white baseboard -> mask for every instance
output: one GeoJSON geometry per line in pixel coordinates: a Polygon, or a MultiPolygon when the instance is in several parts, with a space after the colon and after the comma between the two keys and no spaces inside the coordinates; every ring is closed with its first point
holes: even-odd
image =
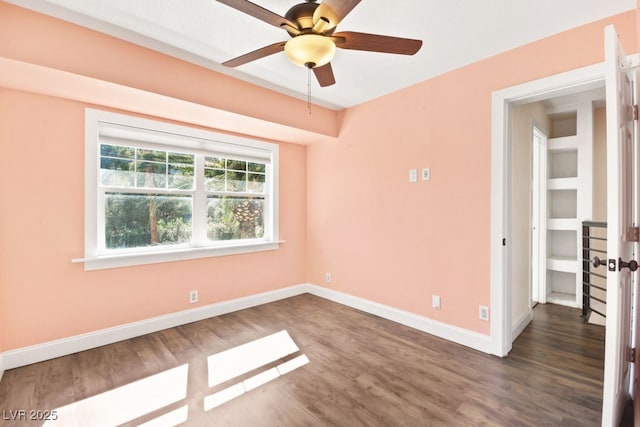
{"type": "Polygon", "coordinates": [[[491,353],[492,343],[489,336],[446,324],[432,319],[389,306],[346,294],[327,288],[311,284],[309,284],[307,292],[314,295],[387,319],[442,338],[477,350],[486,353],[491,353]]]}
{"type": "Polygon", "coordinates": [[[275,301],[305,293],[308,285],[303,284],[295,286],[195,308],[101,330],[0,353],[0,360],[4,362],[0,369],[10,369],[74,353],[174,327],[275,301]]]}
{"type": "Polygon", "coordinates": [[[533,313],[532,308],[523,313],[520,317],[512,326],[512,343],[520,335],[533,319],[533,313]]]}
{"type": "Polygon", "coordinates": [[[309,293],[375,315],[486,353],[491,353],[491,341],[489,336],[439,322],[416,314],[312,284],[303,284],[209,305],[101,330],[0,353],[0,380],[3,371],[105,345],[193,322],[303,294],[309,293]]]}

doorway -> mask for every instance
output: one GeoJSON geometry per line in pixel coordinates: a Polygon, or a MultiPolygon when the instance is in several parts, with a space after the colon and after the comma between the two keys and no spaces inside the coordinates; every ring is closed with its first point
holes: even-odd
{"type": "MultiPolygon", "coordinates": [[[[514,149],[520,149],[512,142],[514,110],[520,106],[528,106],[539,114],[545,110],[544,105],[556,100],[564,100],[597,90],[603,90],[605,73],[604,64],[597,64],[494,92],[493,97],[492,189],[491,242],[491,304],[494,308],[491,326],[492,352],[499,356],[506,356],[511,349],[513,340],[531,320],[531,168],[532,158],[528,157],[524,162],[529,164],[524,184],[518,181],[519,175],[513,172],[521,167],[513,162],[514,149]],[[522,209],[521,205],[514,208],[513,198],[514,190],[520,185],[526,185],[526,220],[521,221],[522,215],[514,215],[514,211],[522,209]],[[512,283],[516,269],[512,262],[517,259],[525,265],[518,267],[517,273],[526,272],[525,284],[527,291],[522,293],[522,288],[512,283]],[[516,240],[528,258],[514,257],[514,247],[516,240]],[[513,299],[518,297],[520,302],[526,299],[526,303],[514,307],[513,299]],[[526,223],[526,227],[522,226],[518,221],[526,223]],[[523,240],[519,237],[524,229],[523,240]]],[[[527,140],[532,145],[532,127],[534,120],[530,118],[527,140]]],[[[536,122],[542,129],[546,119],[542,118],[536,122]]],[[[525,152],[532,153],[530,146],[525,152]]]]}
{"type": "Polygon", "coordinates": [[[511,244],[508,248],[512,266],[511,275],[512,340],[516,338],[532,319],[531,309],[537,303],[550,303],[582,309],[583,295],[582,221],[606,221],[606,209],[595,209],[595,204],[606,200],[606,175],[598,172],[606,168],[605,107],[605,95],[604,86],[590,90],[511,106],[511,244]]]}
{"type": "Polygon", "coordinates": [[[491,329],[492,352],[500,356],[506,356],[512,348],[512,328],[511,241],[512,208],[511,203],[511,190],[512,166],[510,158],[513,147],[510,137],[512,108],[518,105],[581,92],[600,87],[604,79],[606,88],[607,216],[606,279],[608,284],[605,350],[605,365],[603,387],[603,425],[617,425],[627,398],[635,393],[630,391],[633,366],[628,362],[630,338],[635,332],[631,330],[632,322],[636,323],[638,313],[632,299],[639,275],[633,257],[638,253],[637,230],[640,223],[637,206],[640,195],[637,184],[638,146],[639,124],[635,113],[640,95],[638,80],[638,56],[629,57],[625,54],[613,25],[608,25],[604,30],[605,50],[605,62],[494,92],[493,96],[491,202],[491,300],[494,313],[491,329]]]}
{"type": "MultiPolygon", "coordinates": [[[[512,107],[512,145],[511,166],[512,195],[511,257],[512,317],[514,321],[513,339],[527,326],[530,317],[529,310],[537,303],[552,303],[574,308],[583,308],[583,276],[582,227],[583,221],[606,222],[606,128],[605,91],[602,87],[590,90],[512,107]]],[[[589,322],[604,325],[603,318],[594,313],[589,322]]]]}

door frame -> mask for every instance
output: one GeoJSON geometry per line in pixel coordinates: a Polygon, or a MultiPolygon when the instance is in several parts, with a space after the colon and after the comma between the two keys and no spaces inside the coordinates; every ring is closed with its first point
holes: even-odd
{"type": "Polygon", "coordinates": [[[492,319],[490,327],[491,353],[501,357],[507,356],[512,347],[513,337],[511,289],[511,252],[510,248],[511,208],[511,123],[512,119],[511,106],[544,100],[549,98],[581,92],[604,86],[605,72],[604,62],[528,82],[493,92],[492,99],[491,202],[491,230],[490,234],[491,274],[491,295],[492,319]]]}

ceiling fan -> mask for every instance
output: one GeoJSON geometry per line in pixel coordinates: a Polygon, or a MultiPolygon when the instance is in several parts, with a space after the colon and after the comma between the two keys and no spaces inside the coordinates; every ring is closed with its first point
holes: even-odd
{"type": "Polygon", "coordinates": [[[362,0],[323,0],[320,4],[313,0],[307,0],[290,8],[283,17],[247,0],[217,0],[222,3],[274,26],[285,29],[290,36],[291,40],[278,42],[261,48],[227,61],[222,64],[229,67],[236,67],[261,58],[280,52],[284,50],[289,60],[295,64],[312,69],[321,87],[325,87],[335,84],[335,79],[331,64],[336,48],[408,55],[414,55],[422,46],[422,40],[411,39],[356,32],[335,32],[337,24],[362,0]]]}

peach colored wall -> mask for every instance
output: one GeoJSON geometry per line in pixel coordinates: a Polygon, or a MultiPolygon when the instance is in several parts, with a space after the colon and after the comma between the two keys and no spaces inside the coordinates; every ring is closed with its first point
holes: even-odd
{"type": "Polygon", "coordinates": [[[340,127],[337,112],[314,105],[312,116],[308,114],[306,101],[295,99],[227,76],[94,31],[21,8],[0,1],[0,56],[71,72],[198,103],[249,116],[336,136],[340,127]]]}
{"type": "Polygon", "coordinates": [[[308,275],[310,283],[324,284],[324,272],[332,272],[334,282],[327,286],[345,293],[369,299],[484,334],[489,334],[489,323],[478,320],[478,306],[490,304],[490,240],[491,114],[492,91],[603,61],[603,27],[610,22],[615,24],[628,53],[637,52],[636,15],[634,11],[571,30],[459,69],[348,110],[345,115],[338,145],[314,144],[307,149],[308,275]],[[430,167],[432,176],[429,182],[408,183],[408,169],[430,167]],[[442,309],[431,308],[431,294],[442,296],[442,309]]]}
{"type": "MultiPolygon", "coordinates": [[[[82,264],[72,264],[70,259],[83,256],[84,168],[84,103],[0,88],[0,192],[4,197],[0,224],[0,352],[226,300],[272,290],[305,282],[306,218],[306,146],[280,143],[280,238],[286,241],[278,251],[88,272],[84,272],[82,264]],[[199,289],[200,302],[194,306],[187,302],[190,289],[199,289]]],[[[322,134],[337,134],[339,114],[319,107],[314,108],[314,120],[309,119],[305,103],[97,33],[0,2],[0,56],[103,79],[322,134]]]]}
{"type": "Polygon", "coordinates": [[[280,237],[287,242],[276,251],[98,271],[84,272],[82,264],[72,264],[71,259],[83,255],[84,133],[84,104],[21,92],[2,90],[0,94],[0,144],[3,154],[0,158],[0,192],[4,199],[0,224],[0,280],[2,292],[0,327],[3,338],[3,351],[196,307],[188,303],[188,291],[197,288],[203,305],[303,283],[305,279],[305,168],[306,148],[300,145],[280,144],[280,237]]]}
{"type": "MultiPolygon", "coordinates": [[[[91,76],[325,134],[340,134],[339,144],[281,145],[280,237],[287,241],[279,251],[89,272],[69,261],[83,252],[83,103],[0,89],[0,192],[3,196],[0,231],[0,352],[194,307],[186,302],[189,289],[199,288],[201,305],[309,281],[322,285],[325,271],[333,272],[335,289],[424,315],[450,324],[487,334],[489,325],[477,320],[477,305],[489,303],[489,236],[491,91],[602,60],[602,22],[588,25],[472,65],[338,114],[318,107],[309,119],[304,103],[79,27],[0,2],[0,56],[91,76]],[[407,170],[429,166],[433,175],[431,182],[407,183],[407,170]],[[442,310],[430,310],[430,295],[442,295],[442,310]]],[[[628,52],[637,52],[635,12],[608,19],[616,24],[628,52]]]]}

